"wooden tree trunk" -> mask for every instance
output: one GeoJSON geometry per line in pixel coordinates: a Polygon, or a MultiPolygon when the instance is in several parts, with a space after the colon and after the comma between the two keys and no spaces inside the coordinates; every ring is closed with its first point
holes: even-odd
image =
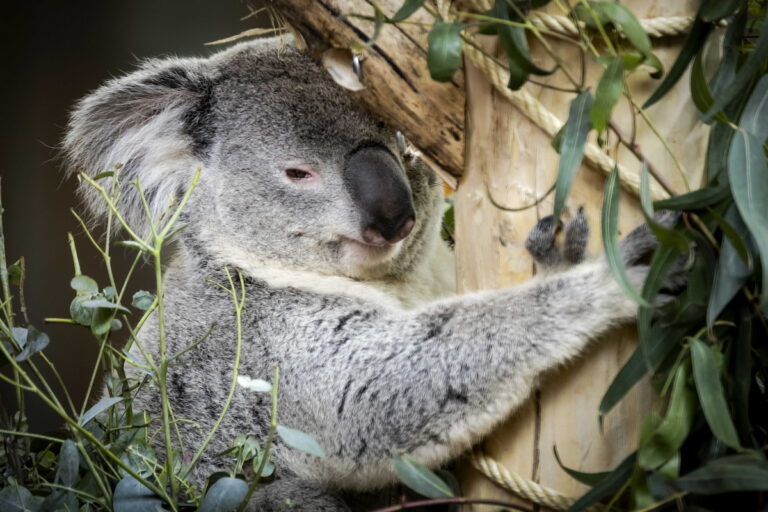
{"type": "MultiPolygon", "coordinates": [[[[559,157],[550,145],[550,137],[503,98],[486,79],[481,71],[465,60],[467,103],[465,171],[456,194],[456,249],[459,292],[508,286],[527,280],[534,273],[533,262],[522,245],[529,230],[539,218],[552,213],[552,196],[538,206],[521,212],[503,212],[491,204],[486,189],[497,202],[512,207],[524,206],[545,193],[555,180],[559,157]]],[[[556,446],[564,465],[583,471],[609,471],[625,457],[636,449],[641,424],[652,404],[652,395],[647,382],[640,382],[605,419],[602,432],[598,420],[598,404],[613,378],[637,345],[634,327],[618,329],[598,342],[579,360],[544,377],[533,398],[482,444],[485,452],[519,475],[571,496],[579,497],[587,488],[567,475],[557,463],[553,450],[556,446]]],[[[700,183],[708,133],[697,121],[697,114],[689,96],[687,74],[672,92],[647,112],[658,130],[670,143],[672,151],[685,166],[688,180],[694,188],[700,183]]],[[[604,175],[584,165],[575,181],[567,204],[570,210],[583,206],[591,226],[590,253],[597,256],[601,251],[599,228],[604,175]]],[[[685,190],[685,182],[667,151],[645,123],[638,118],[637,140],[644,151],[680,193],[685,190]]],[[[461,477],[464,493],[467,497],[499,499],[530,506],[478,473],[466,462],[461,477]]],[[[625,3],[640,18],[693,14],[696,6],[690,1],[633,0],[625,3]]],[[[565,121],[572,95],[528,84],[524,87],[561,119],[565,121]]],[[[624,194],[621,200],[620,233],[625,234],[643,221],[636,198],[624,194]]],[[[674,60],[683,38],[654,39],[654,48],[667,70],[674,60]]],[[[635,73],[629,87],[640,105],[659,83],[642,73],[635,73]]],[[[554,49],[577,77],[580,73],[578,52],[572,45],[554,42],[554,49]]],[[[629,134],[632,117],[625,100],[617,108],[613,119],[629,134]]],[[[635,173],[641,167],[627,149],[619,152],[617,160],[635,173]]],[[[603,70],[588,57],[587,82],[593,89],[603,70]]],[[[533,56],[542,67],[552,66],[543,50],[531,41],[533,56]]],[[[553,85],[572,88],[560,72],[541,81],[553,85]]],[[[491,53],[496,50],[496,38],[487,38],[482,42],[491,53]]]]}

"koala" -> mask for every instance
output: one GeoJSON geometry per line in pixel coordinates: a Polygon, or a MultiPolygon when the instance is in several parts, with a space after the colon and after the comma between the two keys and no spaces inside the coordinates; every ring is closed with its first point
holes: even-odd
{"type": "MultiPolygon", "coordinates": [[[[119,165],[122,190],[116,207],[139,234],[151,232],[141,198],[130,182],[139,180],[149,212],[158,217],[184,194],[198,168],[202,177],[179,222],[185,224],[163,276],[167,353],[178,354],[210,329],[208,337],[168,368],[168,394],[176,417],[191,420],[177,423],[187,457],[199,446],[221,411],[232,380],[236,341],[235,314],[231,296],[214,283],[227,283],[224,268],[236,269],[244,276],[245,298],[240,374],[270,380],[275,363],[279,368],[279,423],[312,434],[326,453],[323,458],[300,452],[276,440],[272,454],[278,468],[274,481],[256,491],[249,510],[282,510],[289,501],[295,510],[347,511],[358,493],[380,495],[396,481],[391,459],[405,453],[434,468],[466,452],[526,400],[542,374],[576,358],[595,337],[636,316],[636,305],[621,292],[604,260],[582,261],[588,228],[582,214],[566,227],[568,242],[564,254],[554,242],[556,224],[545,218],[532,232],[527,245],[540,264],[570,267],[514,288],[456,295],[452,253],[439,236],[443,192],[438,177],[413,154],[402,149],[395,132],[353,102],[311,58],[284,37],[244,42],[207,58],[149,60],[129,75],[111,80],[81,101],[72,113],[64,143],[69,168],[94,175],[119,165]]],[[[215,470],[229,469],[228,459],[215,456],[228,448],[237,433],[265,438],[269,425],[270,396],[238,388],[227,416],[193,476],[201,484],[215,470]]],[[[647,227],[630,235],[622,248],[630,279],[639,287],[648,273],[640,258],[656,245],[647,227]]],[[[159,417],[159,390],[145,386],[138,392],[134,407],[159,417]]],[[[158,321],[154,315],[138,336],[147,353],[158,353],[158,321]]],[[[81,185],[82,198],[96,218],[106,212],[102,200],[88,184],[81,185]]]]}

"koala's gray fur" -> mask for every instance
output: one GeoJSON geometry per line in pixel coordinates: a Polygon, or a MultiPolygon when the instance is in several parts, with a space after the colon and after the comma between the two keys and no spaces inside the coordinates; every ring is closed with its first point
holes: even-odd
{"type": "MultiPolygon", "coordinates": [[[[207,59],[152,60],[130,75],[111,81],[83,100],[74,111],[65,144],[71,168],[97,174],[122,162],[122,183],[139,178],[153,214],[158,215],[183,193],[197,167],[202,169],[201,181],[186,209],[177,253],[165,272],[168,354],[178,353],[214,325],[209,338],[168,370],[169,395],[176,415],[197,423],[178,423],[187,452],[192,453],[221,411],[231,380],[235,353],[235,321],[231,296],[210,282],[225,282],[223,266],[237,268],[245,275],[246,297],[241,374],[269,380],[275,363],[280,365],[279,423],[313,434],[328,456],[319,459],[277,443],[274,449],[279,481],[264,487],[252,502],[253,510],[277,510],[290,498],[298,510],[347,510],[338,493],[379,490],[393,483],[392,457],[407,452],[433,468],[462,453],[487,434],[527,398],[539,375],[576,357],[593,338],[636,315],[636,305],[621,292],[603,261],[583,262],[559,274],[510,289],[453,296],[452,255],[440,239],[441,187],[434,174],[412,155],[400,153],[394,132],[354,105],[318,65],[291,46],[272,39],[241,44],[207,59]],[[396,177],[409,187],[417,219],[412,233],[403,240],[380,248],[360,243],[361,205],[352,200],[343,170],[349,155],[363,144],[372,144],[397,160],[396,177]],[[321,180],[308,186],[287,181],[283,169],[307,164],[320,171],[321,180]]],[[[227,462],[213,456],[229,447],[234,435],[248,433],[263,439],[268,427],[269,396],[238,389],[230,412],[204,458],[196,477],[203,478],[227,462]]],[[[648,270],[635,260],[654,243],[648,230],[623,247],[631,280],[640,287],[648,270]]],[[[143,234],[149,231],[137,193],[125,185],[118,208],[143,234]]],[[[159,408],[157,389],[144,389],[134,405],[157,416],[159,408]]],[[[153,318],[139,336],[148,352],[157,352],[157,323],[153,318]]],[[[83,184],[84,199],[96,215],[102,210],[101,200],[83,184]]],[[[573,240],[569,261],[583,257],[583,240],[573,240]]],[[[551,246],[552,229],[540,229],[541,244],[551,246]]],[[[584,229],[573,237],[586,238],[584,229]]]]}

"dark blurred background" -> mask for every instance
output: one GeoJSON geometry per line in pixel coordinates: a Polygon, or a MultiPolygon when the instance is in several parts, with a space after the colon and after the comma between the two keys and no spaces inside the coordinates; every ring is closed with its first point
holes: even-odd
{"type": "MultiPolygon", "coordinates": [[[[68,306],[74,293],[68,285],[74,271],[66,240],[67,231],[76,237],[83,273],[95,277],[103,288],[106,278],[98,254],[91,248],[69,209],[81,210],[74,195],[74,180],[64,178],[56,147],[62,137],[68,111],[74,102],[109,78],[131,70],[140,58],[163,55],[206,55],[218,49],[203,44],[269,23],[263,15],[242,20],[257,2],[240,0],[76,0],[0,0],[0,47],[3,51],[0,103],[0,171],[6,241],[9,263],[25,256],[27,273],[25,292],[30,322],[51,337],[51,343],[45,352],[56,364],[74,398],[79,401],[84,394],[97,351],[96,343],[86,327],[44,323],[44,317],[68,317],[68,306]]],[[[58,428],[58,421],[40,402],[29,397],[27,401],[31,427],[38,432],[58,428]]],[[[130,252],[115,246],[113,263],[118,277],[124,274],[130,252]]],[[[154,288],[145,266],[130,286],[128,297],[136,290],[154,288]]],[[[4,383],[0,388],[3,405],[13,407],[13,393],[4,383]]]]}

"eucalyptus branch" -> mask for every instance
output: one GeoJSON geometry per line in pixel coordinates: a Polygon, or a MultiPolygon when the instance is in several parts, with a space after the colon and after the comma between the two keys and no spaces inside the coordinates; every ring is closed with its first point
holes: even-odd
{"type": "Polygon", "coordinates": [[[617,136],[622,145],[628,149],[643,163],[648,167],[649,172],[660,185],[672,196],[676,195],[674,189],[664,175],[660,173],[653,163],[646,157],[638,143],[627,139],[622,130],[614,121],[610,120],[609,119],[608,126],[617,136]]]}

